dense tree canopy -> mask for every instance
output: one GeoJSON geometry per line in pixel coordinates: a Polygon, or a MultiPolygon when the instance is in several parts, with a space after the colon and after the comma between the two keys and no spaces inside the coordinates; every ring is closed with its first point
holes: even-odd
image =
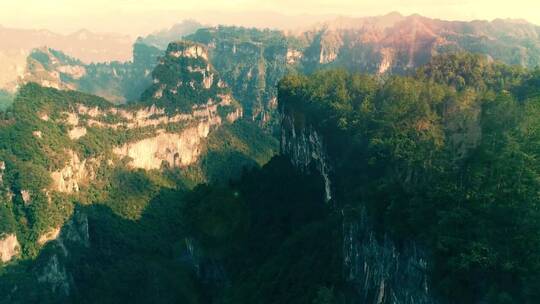
{"type": "Polygon", "coordinates": [[[528,74],[520,69],[488,62],[482,57],[465,54],[437,57],[413,78],[393,77],[382,83],[372,77],[352,75],[338,71],[316,73],[313,77],[289,76],[280,83],[280,106],[285,114],[294,116],[297,127],[315,126],[324,136],[327,150],[332,160],[337,205],[368,209],[380,230],[391,231],[396,239],[415,239],[428,245],[433,255],[432,281],[442,295],[461,304],[485,300],[490,303],[533,303],[538,301],[540,254],[539,166],[536,147],[538,142],[538,108],[540,101],[537,97],[536,73],[528,74]]]}
{"type": "MultiPolygon", "coordinates": [[[[96,173],[102,183],[90,188],[75,204],[70,197],[53,197],[53,204],[38,195],[29,207],[18,194],[12,202],[0,201],[0,232],[17,232],[25,237],[23,244],[31,244],[48,225],[65,221],[75,208],[88,215],[91,246],[83,250],[71,248],[65,264],[77,289],[68,300],[88,303],[121,302],[210,303],[359,303],[359,299],[345,278],[343,258],[344,226],[365,211],[379,239],[390,238],[398,245],[413,241],[426,249],[430,282],[442,303],[536,303],[540,301],[540,165],[538,155],[540,151],[540,73],[494,63],[482,57],[466,54],[453,54],[436,58],[412,76],[381,78],[333,70],[317,72],[309,76],[295,74],[285,77],[278,86],[279,107],[285,131],[314,130],[322,139],[331,182],[332,200],[325,203],[325,181],[314,163],[303,169],[295,167],[287,155],[277,156],[260,168],[273,153],[276,142],[244,121],[219,129],[208,140],[208,150],[197,165],[183,170],[147,171],[105,166],[96,173]]],[[[3,176],[15,192],[23,189],[38,190],[50,184],[47,173],[65,162],[58,149],[69,147],[86,156],[107,152],[112,145],[142,134],[122,135],[89,130],[89,136],[76,143],[66,140],[60,125],[48,124],[36,118],[31,107],[59,107],[75,98],[100,107],[107,106],[99,99],[40,89],[32,85],[23,90],[12,111],[2,115],[0,154],[11,169],[3,176]],[[42,147],[28,138],[36,125],[47,129],[42,147]],[[53,97],[58,103],[46,102],[53,97]]],[[[10,267],[1,278],[16,283],[21,291],[10,299],[31,302],[46,302],[27,273],[27,264],[10,267]]],[[[25,245],[25,257],[36,257],[38,266],[54,248],[47,247],[39,255],[35,247],[25,245]]],[[[13,285],[0,285],[0,292],[11,292],[13,285]]],[[[201,33],[200,39],[213,39],[213,32],[201,33]]],[[[249,31],[237,39],[255,39],[249,31]]]]}

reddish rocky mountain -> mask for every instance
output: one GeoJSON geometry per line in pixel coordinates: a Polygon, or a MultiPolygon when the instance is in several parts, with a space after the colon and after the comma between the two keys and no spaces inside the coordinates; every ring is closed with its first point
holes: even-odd
{"type": "Polygon", "coordinates": [[[469,22],[432,19],[418,15],[404,16],[397,13],[392,13],[384,16],[363,18],[340,18],[316,25],[310,29],[290,33],[299,38],[307,45],[303,61],[306,66],[314,68],[324,64],[331,64],[350,67],[354,70],[379,73],[393,72],[401,73],[428,62],[434,55],[451,51],[465,51],[484,54],[496,60],[527,67],[536,67],[540,62],[540,27],[522,20],[498,19],[491,21],[473,21],[469,22]]]}

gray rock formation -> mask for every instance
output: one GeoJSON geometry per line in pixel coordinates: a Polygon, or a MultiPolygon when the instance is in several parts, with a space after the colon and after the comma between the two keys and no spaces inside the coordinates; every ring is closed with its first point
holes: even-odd
{"type": "MultiPolygon", "coordinates": [[[[343,215],[343,228],[342,235],[344,278],[355,292],[355,296],[350,299],[351,303],[374,304],[425,304],[438,303],[431,291],[428,276],[428,270],[429,262],[424,251],[413,241],[406,242],[400,246],[389,236],[385,234],[378,236],[372,226],[366,211],[362,208],[360,213],[350,214],[343,209],[339,212],[343,215]]],[[[291,115],[282,114],[281,153],[287,155],[295,166],[305,171],[311,168],[316,168],[323,178],[325,183],[325,198],[328,202],[332,198],[331,175],[330,171],[331,161],[324,150],[324,140],[312,126],[296,123],[291,115]]],[[[334,208],[342,208],[338,202],[333,201],[334,208]]]]}

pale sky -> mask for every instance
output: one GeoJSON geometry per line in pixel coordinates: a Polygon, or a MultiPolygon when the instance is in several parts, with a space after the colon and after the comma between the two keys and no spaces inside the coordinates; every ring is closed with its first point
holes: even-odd
{"type": "Polygon", "coordinates": [[[208,24],[223,23],[258,26],[262,25],[287,28],[289,20],[294,28],[295,23],[310,22],[317,19],[325,19],[335,15],[356,16],[382,15],[395,10],[405,15],[416,13],[430,17],[453,20],[461,20],[505,18],[517,18],[524,19],[540,25],[540,0],[363,0],[0,0],[0,25],[11,27],[49,29],[57,32],[66,33],[83,28],[98,32],[115,32],[129,34],[133,36],[145,34],[169,26],[186,18],[192,18],[208,24]],[[295,18],[287,18],[278,15],[294,16],[301,15],[295,18]]]}

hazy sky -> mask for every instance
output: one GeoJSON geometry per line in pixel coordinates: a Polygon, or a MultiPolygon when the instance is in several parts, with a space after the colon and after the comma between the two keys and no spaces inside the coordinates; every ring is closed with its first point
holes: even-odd
{"type": "Polygon", "coordinates": [[[263,25],[277,27],[295,27],[302,23],[327,18],[333,15],[364,16],[385,14],[392,11],[398,11],[406,15],[414,13],[443,19],[460,20],[506,18],[522,18],[540,25],[540,0],[511,0],[507,1],[495,0],[0,0],[0,25],[13,27],[34,28],[45,28],[64,33],[83,28],[100,32],[117,32],[135,35],[148,33],[171,25],[185,18],[192,18],[208,23],[241,23],[241,25],[263,25]],[[296,18],[289,19],[277,14],[290,16],[303,15],[296,18]]]}

